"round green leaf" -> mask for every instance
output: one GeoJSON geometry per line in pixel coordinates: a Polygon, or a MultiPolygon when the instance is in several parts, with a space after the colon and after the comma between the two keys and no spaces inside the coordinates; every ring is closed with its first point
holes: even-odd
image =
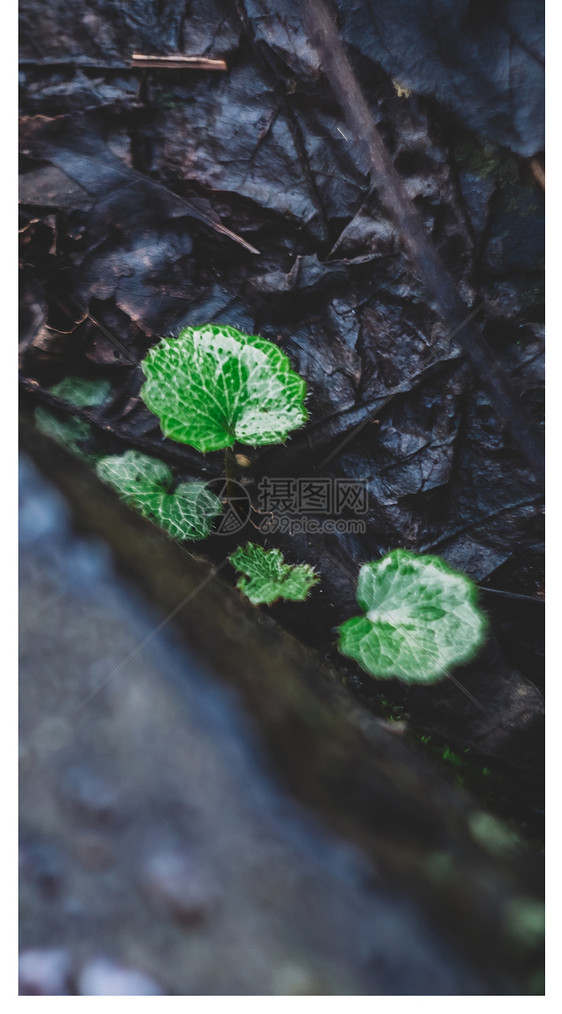
{"type": "Polygon", "coordinates": [[[161,527],[176,540],[201,540],[209,535],[214,519],[222,508],[221,501],[201,482],[182,483],[172,490],[173,482],[171,470],[163,463],[131,449],[122,455],[111,456],[101,459],[95,467],[99,478],[116,489],[124,501],[161,527]]]}
{"type": "Polygon", "coordinates": [[[159,417],[162,431],[166,436],[205,452],[230,447],[237,441],[253,445],[282,442],[291,430],[302,425],[308,419],[304,403],[306,388],[305,381],[291,369],[289,359],[276,345],[260,337],[244,335],[233,328],[207,325],[200,328],[186,328],[175,338],[164,338],[149,353],[141,366],[147,379],[141,390],[141,396],[151,411],[159,417]]]}
{"type": "Polygon", "coordinates": [[[407,682],[430,683],[443,677],[449,667],[468,660],[483,643],[487,621],[476,605],[477,588],[468,577],[453,570],[440,558],[432,556],[420,556],[398,548],[379,561],[365,564],[360,571],[357,590],[357,599],[365,615],[348,620],[339,628],[341,653],[355,659],[370,675],[382,678],[396,677],[407,682]]]}

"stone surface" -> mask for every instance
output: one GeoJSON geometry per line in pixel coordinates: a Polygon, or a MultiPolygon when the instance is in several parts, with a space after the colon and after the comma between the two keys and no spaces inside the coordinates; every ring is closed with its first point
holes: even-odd
{"type": "Polygon", "coordinates": [[[93,833],[85,833],[79,835],[75,841],[75,853],[84,869],[95,871],[107,869],[112,866],[115,856],[113,847],[110,839],[106,836],[93,833]]]}
{"type": "Polygon", "coordinates": [[[220,901],[220,891],[218,885],[209,872],[181,852],[161,851],[150,857],[143,867],[141,875],[141,884],[146,897],[157,912],[176,919],[181,922],[194,923],[207,920],[216,909],[220,901]]]}
{"type": "Polygon", "coordinates": [[[464,962],[399,890],[374,878],[372,867],[360,852],[335,838],[283,792],[232,693],[217,684],[188,651],[180,652],[162,633],[138,650],[159,623],[111,570],[98,543],[76,539],[62,504],[27,463],[23,465],[22,488],[26,517],[51,514],[48,537],[26,540],[22,548],[21,744],[26,760],[21,773],[21,953],[55,953],[48,962],[25,959],[26,979],[39,992],[62,992],[68,968],[71,988],[85,995],[238,995],[471,994],[485,992],[484,979],[464,962]]]}
{"type": "Polygon", "coordinates": [[[82,969],[78,981],[78,990],[80,995],[140,995],[147,996],[164,995],[164,992],[155,981],[138,970],[123,967],[105,958],[100,957],[92,960],[82,969]]]}
{"type": "Polygon", "coordinates": [[[95,771],[81,765],[74,765],[67,770],[62,778],[61,795],[64,805],[68,806],[73,815],[78,821],[104,825],[109,823],[116,818],[118,811],[118,795],[114,787],[105,778],[95,771]]]}
{"type": "Polygon", "coordinates": [[[71,963],[69,952],[61,948],[52,949],[33,949],[21,951],[19,962],[19,995],[69,995],[68,983],[71,963]]]}

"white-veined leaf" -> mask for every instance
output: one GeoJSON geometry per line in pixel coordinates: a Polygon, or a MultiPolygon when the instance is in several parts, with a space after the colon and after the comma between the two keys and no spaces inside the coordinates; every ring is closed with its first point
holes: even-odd
{"type": "Polygon", "coordinates": [[[453,570],[440,558],[433,556],[420,556],[398,548],[377,562],[366,563],[360,570],[356,597],[365,614],[346,621],[339,629],[340,652],[355,659],[367,673],[380,678],[396,677],[408,682],[430,683],[443,677],[449,667],[468,660],[483,643],[487,621],[477,606],[477,588],[468,577],[453,570]]]}
{"type": "Polygon", "coordinates": [[[195,481],[180,484],[174,490],[172,473],[166,464],[131,449],[122,455],[105,457],[97,463],[96,470],[100,479],[115,488],[123,499],[143,515],[156,523],[176,540],[201,540],[209,535],[214,519],[222,508],[221,502],[206,486],[203,482],[195,481]]]}
{"type": "Polygon", "coordinates": [[[285,564],[282,553],[277,549],[267,551],[258,545],[249,543],[244,547],[239,548],[228,558],[232,564],[242,575],[236,585],[250,600],[253,604],[271,604],[279,598],[295,601],[301,601],[305,599],[312,587],[319,579],[312,567],[306,564],[298,565],[285,564]]]}
{"type": "Polygon", "coordinates": [[[253,446],[282,442],[291,430],[302,425],[308,419],[304,403],[306,388],[304,380],[293,371],[288,358],[276,345],[260,337],[245,335],[230,327],[219,327],[211,324],[198,328],[186,328],[175,338],[163,338],[149,353],[141,366],[147,379],[141,390],[141,396],[151,411],[159,417],[163,433],[174,440],[188,444],[203,452],[232,447],[236,440],[253,446]]]}

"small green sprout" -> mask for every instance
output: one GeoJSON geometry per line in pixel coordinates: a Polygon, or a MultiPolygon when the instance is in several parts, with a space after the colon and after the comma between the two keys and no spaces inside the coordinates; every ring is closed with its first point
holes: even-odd
{"type": "Polygon", "coordinates": [[[92,434],[90,425],[82,420],[72,417],[61,419],[44,406],[40,405],[35,409],[34,418],[38,430],[72,453],[80,457],[88,457],[80,446],[91,438],[92,434]]]}
{"type": "Polygon", "coordinates": [[[236,585],[246,595],[253,604],[271,604],[279,598],[295,601],[303,601],[319,578],[310,565],[290,565],[285,563],[282,553],[277,549],[267,551],[258,545],[249,542],[245,547],[240,547],[228,558],[234,568],[242,573],[236,585]]]}
{"type": "Polygon", "coordinates": [[[210,533],[214,519],[222,509],[221,501],[201,482],[182,483],[174,489],[171,470],[163,463],[131,449],[122,455],[105,457],[98,462],[96,469],[99,479],[116,489],[124,501],[161,527],[174,539],[180,541],[187,540],[194,541],[206,538],[210,533]]]}
{"type": "Polygon", "coordinates": [[[104,379],[93,379],[66,377],[50,389],[51,393],[79,408],[87,408],[101,405],[106,401],[111,391],[111,382],[104,379]]]}
{"type": "Polygon", "coordinates": [[[503,923],[506,930],[519,944],[529,949],[533,949],[544,945],[545,925],[545,907],[544,902],[530,896],[517,896],[508,900],[504,906],[503,923]]]}
{"type": "Polygon", "coordinates": [[[339,629],[340,638],[339,649],[343,654],[355,659],[366,672],[378,678],[398,678],[406,682],[431,683],[445,677],[448,668],[471,658],[484,641],[486,619],[477,606],[477,588],[468,577],[453,570],[440,558],[433,556],[420,556],[398,548],[379,561],[365,564],[360,571],[357,590],[357,599],[365,614],[346,621],[339,629]]]}
{"type": "Polygon", "coordinates": [[[520,844],[520,840],[516,833],[500,820],[484,811],[477,811],[470,814],[468,818],[468,825],[473,838],[489,852],[501,858],[505,853],[515,850],[520,844]]]}
{"type": "Polygon", "coordinates": [[[146,380],[141,390],[141,396],[150,410],[159,417],[162,431],[166,437],[192,446],[203,453],[232,447],[236,441],[252,445],[261,445],[282,442],[292,430],[302,425],[308,419],[304,401],[306,394],[305,381],[291,369],[289,359],[276,345],[260,337],[245,335],[231,327],[208,324],[198,328],[184,328],[177,338],[165,337],[149,352],[142,365],[146,380]]]}
{"type": "MultiPolygon", "coordinates": [[[[92,435],[91,427],[86,421],[71,417],[63,420],[43,406],[38,406],[35,412],[35,423],[39,430],[76,455],[87,458],[91,457],[82,450],[81,445],[90,439],[92,435]]],[[[50,393],[78,408],[86,408],[101,405],[107,398],[111,390],[111,383],[106,380],[90,380],[82,378],[67,377],[49,389],[50,393]]]]}

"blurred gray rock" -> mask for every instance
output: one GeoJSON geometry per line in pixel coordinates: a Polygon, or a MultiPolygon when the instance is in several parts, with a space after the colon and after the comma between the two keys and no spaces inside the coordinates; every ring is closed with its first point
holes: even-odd
{"type": "Polygon", "coordinates": [[[69,995],[68,983],[70,971],[70,958],[68,952],[63,949],[31,949],[22,952],[19,959],[19,995],[69,995]]]}
{"type": "Polygon", "coordinates": [[[162,915],[167,916],[182,922],[193,923],[205,921],[213,915],[220,902],[221,891],[209,871],[182,853],[171,850],[163,850],[150,857],[143,867],[141,878],[142,889],[149,903],[162,915]]]}
{"type": "Polygon", "coordinates": [[[146,996],[165,995],[161,987],[152,979],[140,971],[123,967],[104,957],[100,957],[90,960],[81,971],[78,981],[78,991],[80,995],[141,995],[146,996]]]}
{"type": "Polygon", "coordinates": [[[63,858],[57,847],[51,844],[35,840],[24,841],[20,845],[19,861],[20,873],[23,879],[34,884],[45,898],[52,899],[58,895],[63,883],[65,872],[65,866],[63,858]]]}
{"type": "Polygon", "coordinates": [[[104,870],[109,868],[113,865],[115,857],[113,847],[110,840],[105,836],[92,833],[83,833],[76,839],[75,848],[76,855],[84,869],[94,871],[104,870]]]}
{"type": "Polygon", "coordinates": [[[102,824],[112,823],[116,819],[119,808],[119,799],[117,790],[101,775],[85,766],[77,765],[70,768],[65,774],[62,782],[60,794],[63,804],[71,810],[76,819],[91,823],[102,824]]]}

